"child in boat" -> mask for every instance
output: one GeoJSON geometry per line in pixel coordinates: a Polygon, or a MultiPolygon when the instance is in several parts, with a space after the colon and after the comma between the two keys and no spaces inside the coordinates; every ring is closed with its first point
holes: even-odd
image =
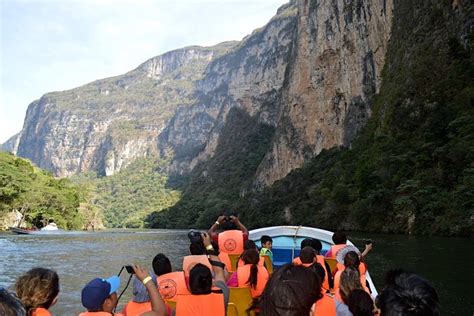
{"type": "Polygon", "coordinates": [[[261,238],[261,245],[260,256],[266,256],[270,257],[271,261],[272,263],[273,261],[273,254],[271,250],[273,241],[271,237],[266,235],[263,235],[261,238]]]}
{"type": "Polygon", "coordinates": [[[23,275],[18,279],[15,286],[18,297],[22,302],[25,308],[27,315],[32,316],[51,316],[51,313],[47,310],[57,302],[59,291],[59,278],[56,272],[52,270],[43,268],[34,268],[23,275]]]}
{"type": "Polygon", "coordinates": [[[7,316],[26,316],[26,312],[21,301],[15,296],[4,288],[0,288],[0,315],[7,316]]]}

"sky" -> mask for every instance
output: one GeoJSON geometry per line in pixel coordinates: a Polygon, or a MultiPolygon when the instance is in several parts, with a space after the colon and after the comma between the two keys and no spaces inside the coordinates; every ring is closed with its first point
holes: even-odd
{"type": "Polygon", "coordinates": [[[21,130],[28,105],[48,92],[68,90],[98,79],[122,74],[135,68],[140,64],[153,57],[174,49],[191,45],[210,46],[226,40],[240,40],[255,29],[264,25],[276,12],[277,8],[289,0],[0,0],[0,144],[21,130]]]}

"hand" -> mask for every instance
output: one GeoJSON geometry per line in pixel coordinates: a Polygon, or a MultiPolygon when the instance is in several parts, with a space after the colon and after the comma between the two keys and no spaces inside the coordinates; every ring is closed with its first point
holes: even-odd
{"type": "Polygon", "coordinates": [[[370,244],[366,244],[365,247],[365,251],[368,252],[372,250],[373,245],[371,242],[370,244]]]}
{"type": "Polygon", "coordinates": [[[206,247],[210,245],[211,245],[211,238],[207,232],[205,232],[201,233],[201,234],[203,241],[204,246],[206,247]]]}
{"type": "Polygon", "coordinates": [[[135,273],[135,276],[141,281],[143,281],[146,277],[150,276],[149,275],[148,271],[147,271],[141,267],[137,265],[134,265],[132,266],[135,273]]]}
{"type": "Polygon", "coordinates": [[[225,217],[227,216],[222,215],[218,217],[217,221],[221,224],[225,221],[225,217]]]}
{"type": "Polygon", "coordinates": [[[233,223],[238,224],[240,222],[238,217],[231,215],[230,218],[233,223]]]}

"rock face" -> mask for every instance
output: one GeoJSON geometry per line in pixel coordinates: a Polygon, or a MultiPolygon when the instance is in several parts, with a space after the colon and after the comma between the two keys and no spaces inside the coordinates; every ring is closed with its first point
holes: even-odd
{"type": "Polygon", "coordinates": [[[220,135],[230,109],[236,107],[245,111],[260,122],[274,127],[272,147],[259,167],[255,179],[255,186],[259,187],[271,184],[319,153],[322,149],[340,145],[348,146],[370,114],[370,99],[380,86],[380,76],[391,26],[392,0],[297,0],[282,6],[274,17],[263,28],[256,30],[239,43],[223,43],[210,48],[190,47],[170,52],[147,61],[136,69],[124,75],[97,81],[76,89],[48,94],[30,104],[16,154],[30,159],[41,167],[52,170],[56,175],[65,176],[90,170],[109,175],[122,168],[138,157],[154,155],[173,149],[174,154],[172,172],[186,173],[215,154],[220,135]]]}
{"type": "Polygon", "coordinates": [[[177,106],[190,104],[193,91],[193,82],[201,77],[204,67],[214,58],[236,43],[228,42],[211,48],[189,47],[173,51],[151,59],[129,73],[116,77],[96,81],[81,87],[67,91],[49,93],[29,105],[17,152],[19,156],[31,159],[40,167],[48,169],[58,176],[67,176],[81,172],[92,170],[104,175],[110,175],[124,167],[137,158],[153,155],[157,155],[157,138],[177,106]]]}
{"type": "Polygon", "coordinates": [[[380,76],[383,64],[390,32],[392,13],[392,1],[361,1],[326,0],[314,1],[297,1],[298,12],[297,31],[292,59],[289,68],[288,79],[282,94],[278,116],[278,128],[273,143],[273,147],[260,167],[257,181],[264,184],[271,184],[319,153],[323,149],[327,149],[339,145],[350,146],[352,140],[370,115],[371,98],[379,89],[381,80],[380,76]]]}

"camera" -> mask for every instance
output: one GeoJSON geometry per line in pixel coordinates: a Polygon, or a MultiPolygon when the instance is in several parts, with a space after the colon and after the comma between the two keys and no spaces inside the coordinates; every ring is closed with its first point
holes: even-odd
{"type": "Polygon", "coordinates": [[[224,221],[229,222],[232,220],[230,216],[225,216],[224,221]]]}
{"type": "Polygon", "coordinates": [[[203,242],[201,234],[202,233],[196,230],[192,229],[191,229],[188,234],[188,238],[190,239],[191,243],[201,243],[203,242]]]}
{"type": "Polygon", "coordinates": [[[126,270],[129,274],[135,274],[133,267],[130,265],[126,265],[124,266],[126,270]]]}
{"type": "Polygon", "coordinates": [[[365,242],[366,245],[372,244],[372,240],[371,239],[367,239],[365,242]]]}

